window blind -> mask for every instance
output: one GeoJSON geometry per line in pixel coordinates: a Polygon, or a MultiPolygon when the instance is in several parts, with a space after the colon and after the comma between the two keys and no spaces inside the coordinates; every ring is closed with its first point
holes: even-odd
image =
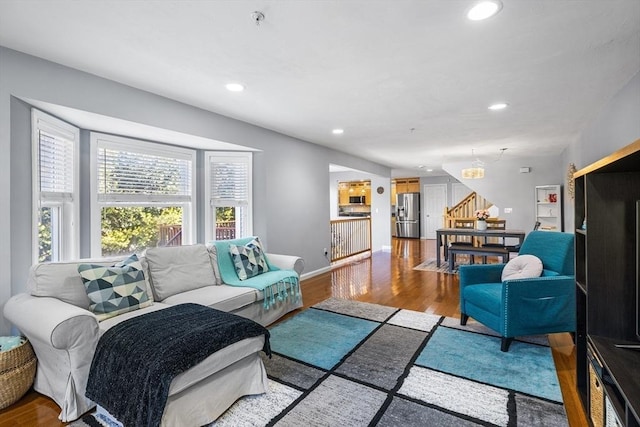
{"type": "Polygon", "coordinates": [[[245,206],[249,205],[250,193],[250,169],[249,160],[245,157],[231,158],[233,157],[221,158],[211,157],[210,164],[210,187],[211,191],[210,198],[212,206],[245,206]]]}
{"type": "Polygon", "coordinates": [[[103,146],[98,148],[98,196],[124,195],[173,196],[191,197],[192,160],[165,155],[160,155],[143,152],[113,148],[103,146]]]}
{"type": "Polygon", "coordinates": [[[42,130],[39,130],[39,184],[41,193],[68,193],[70,197],[74,194],[74,141],[42,130]]]}

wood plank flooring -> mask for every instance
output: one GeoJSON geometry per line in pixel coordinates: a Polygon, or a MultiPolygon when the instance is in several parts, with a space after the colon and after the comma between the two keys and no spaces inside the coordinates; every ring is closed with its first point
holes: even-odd
{"type": "MultiPolygon", "coordinates": [[[[458,276],[434,272],[414,271],[413,267],[430,258],[435,258],[435,240],[394,239],[391,253],[375,252],[371,258],[364,259],[335,268],[331,271],[303,281],[302,286],[305,309],[329,297],[345,298],[453,317],[459,317],[458,276]]],[[[551,345],[569,421],[571,427],[582,427],[588,424],[575,387],[575,348],[569,334],[553,334],[550,338],[551,345]]],[[[18,402],[0,412],[0,427],[11,426],[65,426],[57,418],[60,410],[52,400],[34,391],[30,392],[18,402]]],[[[295,315],[297,311],[286,316],[295,315]]]]}

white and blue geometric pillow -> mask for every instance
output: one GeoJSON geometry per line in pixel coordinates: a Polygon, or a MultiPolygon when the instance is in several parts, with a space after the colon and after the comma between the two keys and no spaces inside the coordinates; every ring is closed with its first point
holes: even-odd
{"type": "Polygon", "coordinates": [[[257,238],[243,246],[240,246],[232,244],[229,245],[231,254],[238,277],[241,280],[245,280],[263,273],[269,271],[267,261],[259,241],[257,238]]]}
{"type": "Polygon", "coordinates": [[[152,304],[146,291],[145,279],[142,266],[137,256],[134,254],[123,261],[112,266],[104,266],[92,264],[79,264],[78,269],[91,302],[89,308],[97,317],[99,321],[127,312],[136,310],[152,304]]]}

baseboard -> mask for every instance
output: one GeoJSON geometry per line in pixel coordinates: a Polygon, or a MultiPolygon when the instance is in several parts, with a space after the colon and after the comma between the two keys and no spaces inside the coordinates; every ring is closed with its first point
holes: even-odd
{"type": "Polygon", "coordinates": [[[300,276],[300,280],[305,280],[316,276],[327,272],[331,271],[332,267],[333,266],[329,266],[306,273],[304,273],[300,276]]]}

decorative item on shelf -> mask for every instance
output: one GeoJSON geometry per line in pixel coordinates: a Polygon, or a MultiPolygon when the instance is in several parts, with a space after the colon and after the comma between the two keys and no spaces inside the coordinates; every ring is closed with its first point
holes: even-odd
{"type": "Polygon", "coordinates": [[[581,228],[581,229],[586,230],[587,228],[587,222],[586,217],[585,217],[582,223],[581,228]]]}
{"type": "Polygon", "coordinates": [[[487,224],[486,220],[490,217],[490,214],[488,210],[484,209],[480,209],[480,210],[475,211],[475,216],[477,220],[476,223],[476,229],[481,230],[486,230],[487,228],[487,224]]]}
{"type": "Polygon", "coordinates": [[[557,201],[557,194],[553,193],[552,193],[548,195],[549,199],[549,202],[552,203],[556,203],[557,201]]]}
{"type": "Polygon", "coordinates": [[[567,191],[571,199],[574,199],[575,193],[574,177],[574,173],[577,171],[575,165],[571,162],[568,167],[567,176],[567,191]]]}

